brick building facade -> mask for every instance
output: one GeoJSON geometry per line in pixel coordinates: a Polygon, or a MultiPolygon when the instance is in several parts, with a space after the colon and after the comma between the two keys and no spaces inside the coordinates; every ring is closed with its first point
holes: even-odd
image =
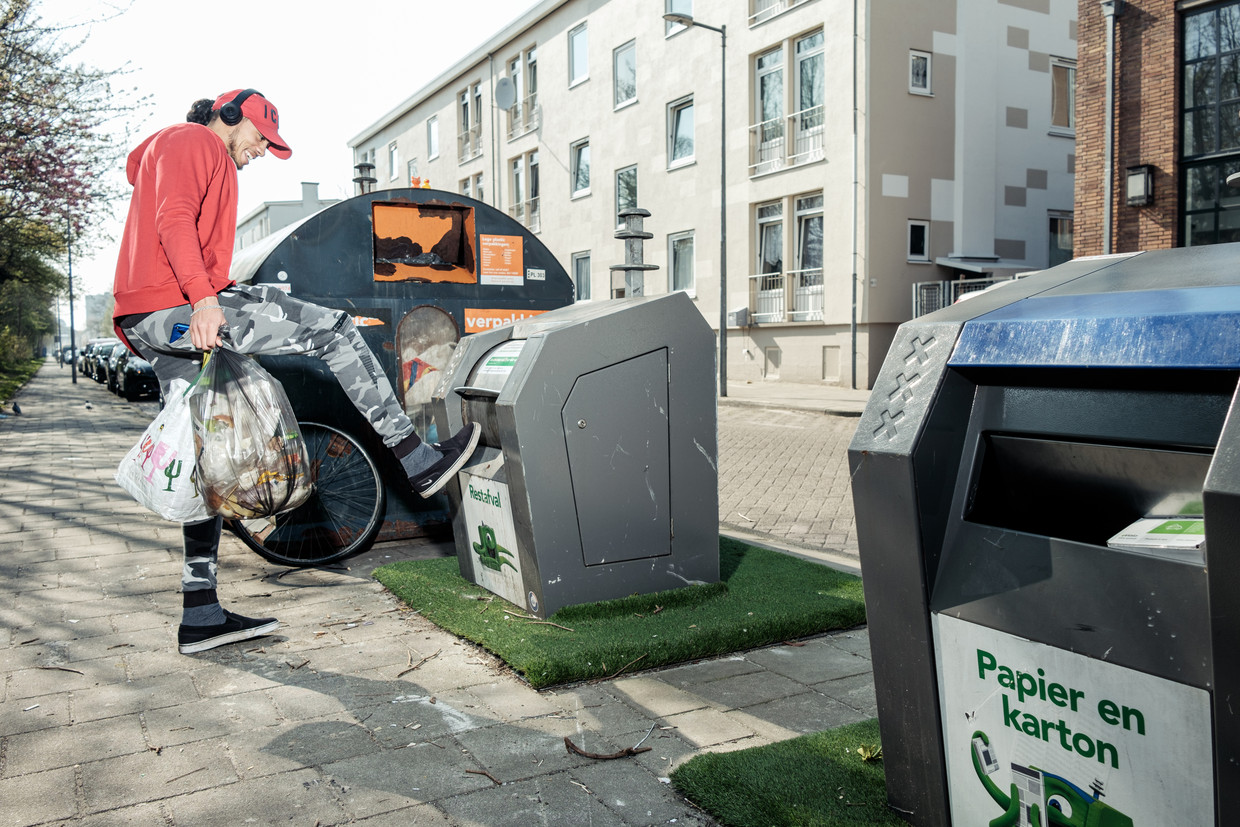
{"type": "Polygon", "coordinates": [[[1080,0],[1076,103],[1075,256],[1119,253],[1240,240],[1240,223],[1228,211],[1240,191],[1225,184],[1228,175],[1240,169],[1240,81],[1235,68],[1240,60],[1240,1],[1122,0],[1114,16],[1114,109],[1112,207],[1109,250],[1104,225],[1106,138],[1107,17],[1099,0],[1080,0]],[[1153,203],[1129,206],[1127,196],[1128,169],[1144,165],[1152,167],[1153,203]]]}

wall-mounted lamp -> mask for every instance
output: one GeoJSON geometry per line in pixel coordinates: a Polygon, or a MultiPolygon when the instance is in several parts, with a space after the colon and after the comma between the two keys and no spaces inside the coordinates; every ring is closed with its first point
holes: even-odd
{"type": "Polygon", "coordinates": [[[1141,206],[1153,204],[1153,169],[1151,165],[1146,164],[1126,168],[1126,203],[1130,206],[1141,206]]]}

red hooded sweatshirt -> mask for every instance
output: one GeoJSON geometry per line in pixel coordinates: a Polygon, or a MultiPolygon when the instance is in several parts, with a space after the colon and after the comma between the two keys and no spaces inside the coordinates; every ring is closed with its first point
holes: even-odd
{"type": "Polygon", "coordinates": [[[206,125],[187,123],[165,128],[148,138],[128,155],[127,176],[134,188],[120,249],[114,284],[115,306],[113,319],[130,314],[149,312],[197,302],[235,283],[228,277],[234,245],[237,205],[237,168],[222,139],[206,125]]]}

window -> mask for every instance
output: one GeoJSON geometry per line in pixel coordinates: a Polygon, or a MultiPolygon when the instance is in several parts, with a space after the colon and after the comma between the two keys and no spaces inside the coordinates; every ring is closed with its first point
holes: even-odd
{"type": "Polygon", "coordinates": [[[789,274],[793,285],[793,321],[814,321],[823,319],[823,197],[821,193],[797,197],[794,202],[796,226],[796,270],[789,274]]]}
{"type": "Polygon", "coordinates": [[[1053,211],[1049,212],[1049,246],[1048,267],[1053,267],[1071,260],[1073,256],[1074,234],[1072,212],[1053,211]]]}
{"type": "Polygon", "coordinates": [[[473,186],[474,194],[473,196],[476,200],[483,201],[484,197],[483,174],[478,172],[474,177],[474,182],[473,186]]]}
{"type": "Polygon", "coordinates": [[[576,288],[577,300],[582,301],[590,300],[592,295],[591,286],[591,274],[590,270],[591,262],[590,251],[571,254],[572,276],[576,288]]]}
{"type": "Polygon", "coordinates": [[[825,86],[824,81],[824,34],[820,31],[798,39],[795,44],[796,68],[796,113],[792,119],[792,146],[789,153],[789,162],[794,164],[822,158],[824,154],[823,139],[825,86]]]}
{"type": "Polygon", "coordinates": [[[394,141],[388,144],[388,156],[389,180],[396,180],[399,175],[399,161],[397,143],[394,141]]]}
{"type": "Polygon", "coordinates": [[[797,269],[800,271],[816,269],[820,271],[823,265],[823,197],[821,193],[797,198],[795,204],[797,227],[797,269]]]}
{"type": "Polygon", "coordinates": [[[694,132],[693,97],[688,97],[668,105],[668,167],[678,166],[692,162],[694,158],[694,132]]]}
{"type": "Polygon", "coordinates": [[[908,91],[913,94],[926,95],[933,95],[932,78],[932,62],[930,53],[916,50],[909,50],[909,70],[908,91]]]}
{"type": "Polygon", "coordinates": [[[463,162],[479,156],[482,151],[481,141],[482,131],[482,122],[481,86],[479,82],[466,87],[460,94],[458,107],[460,122],[459,132],[458,161],[463,162]]]}
{"type": "Polygon", "coordinates": [[[668,245],[669,267],[672,291],[685,291],[692,294],[695,290],[694,231],[688,231],[668,236],[668,245]]]}
{"type": "Polygon", "coordinates": [[[626,209],[637,207],[637,166],[633,165],[617,171],[615,176],[616,184],[616,217],[617,226],[623,226],[626,222],[619,217],[620,212],[626,209]]]}
{"type": "Polygon", "coordinates": [[[540,193],[539,168],[539,152],[536,150],[529,153],[527,156],[528,189],[530,202],[534,205],[534,209],[536,212],[540,193]]]}
{"type": "Polygon", "coordinates": [[[636,100],[636,52],[635,41],[630,41],[615,50],[613,54],[614,88],[614,106],[618,108],[622,105],[636,100]]]}
{"type": "Polygon", "coordinates": [[[420,179],[418,175],[418,163],[416,158],[408,160],[406,173],[408,185],[412,187],[420,186],[420,179]]]}
{"type": "Polygon", "coordinates": [[[781,202],[773,202],[768,204],[758,206],[757,214],[758,220],[758,236],[759,274],[780,274],[783,269],[783,223],[782,219],[783,207],[781,202]]]}
{"type": "Polygon", "coordinates": [[[537,86],[537,56],[535,47],[531,47],[508,61],[508,73],[514,89],[514,102],[508,111],[509,124],[508,137],[511,139],[527,133],[538,127],[537,86]]]}
{"type": "Polygon", "coordinates": [[[574,143],[570,147],[570,168],[571,196],[575,198],[590,194],[590,148],[588,138],[574,143]]]}
{"type": "Polygon", "coordinates": [[[518,55],[517,57],[509,62],[509,77],[513,85],[514,97],[517,106],[523,102],[525,96],[523,67],[524,63],[522,56],[518,55]]]}
{"type": "Polygon", "coordinates": [[[584,23],[569,31],[569,85],[573,86],[588,79],[588,41],[586,24],[584,23]]]}
{"type": "Polygon", "coordinates": [[[1051,124],[1053,132],[1061,134],[1075,134],[1075,61],[1071,61],[1054,58],[1051,65],[1052,83],[1051,106],[1051,124]]]}
{"type": "Polygon", "coordinates": [[[512,160],[511,165],[510,195],[511,207],[510,213],[515,218],[521,220],[525,197],[525,160],[523,156],[512,160]]]}
{"type": "Polygon", "coordinates": [[[539,152],[535,150],[510,161],[510,191],[511,203],[508,214],[535,232],[540,231],[539,174],[539,152]]]}
{"type": "Polygon", "coordinates": [[[782,168],[784,153],[784,120],[783,47],[777,47],[758,56],[755,63],[755,112],[756,122],[753,128],[754,154],[751,158],[751,174],[761,174],[782,168]]]}
{"type": "MultiPolygon", "coordinates": [[[[692,0],[665,0],[665,13],[677,13],[692,16],[693,12],[693,7],[692,0]]],[[[687,26],[669,21],[665,21],[665,38],[684,30],[687,26]]]]}
{"type": "Polygon", "coordinates": [[[757,225],[757,274],[750,277],[750,305],[755,322],[784,322],[786,315],[783,227],[783,201],[775,201],[757,205],[756,211],[757,225]]]}
{"type": "Polygon", "coordinates": [[[907,237],[907,260],[911,262],[928,262],[930,259],[928,246],[929,222],[922,220],[910,220],[908,224],[907,237]]]}
{"type": "Polygon", "coordinates": [[[427,158],[432,160],[438,157],[439,153],[439,141],[438,118],[436,115],[428,119],[426,124],[427,138],[427,158]]]}
{"type": "Polygon", "coordinates": [[[1240,96],[1240,3],[1230,2],[1183,14],[1182,110],[1179,142],[1185,163],[1180,164],[1183,198],[1180,204],[1182,244],[1189,246],[1240,241],[1240,211],[1234,208],[1236,190],[1226,184],[1227,177],[1240,170],[1240,119],[1236,117],[1237,100],[1240,96]]]}
{"type": "Polygon", "coordinates": [[[471,178],[467,177],[459,182],[459,193],[469,198],[471,194],[471,178]]]}

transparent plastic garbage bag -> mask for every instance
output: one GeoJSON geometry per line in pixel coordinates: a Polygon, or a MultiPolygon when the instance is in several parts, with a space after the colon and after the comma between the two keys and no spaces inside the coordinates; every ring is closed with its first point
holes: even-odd
{"type": "Polygon", "coordinates": [[[249,518],[271,516],[298,507],[312,494],[312,485],[307,450],[290,403],[280,383],[252,359],[226,346],[214,348],[205,359],[203,369],[187,396],[193,420],[197,484],[208,509],[227,518],[249,518]]]}

